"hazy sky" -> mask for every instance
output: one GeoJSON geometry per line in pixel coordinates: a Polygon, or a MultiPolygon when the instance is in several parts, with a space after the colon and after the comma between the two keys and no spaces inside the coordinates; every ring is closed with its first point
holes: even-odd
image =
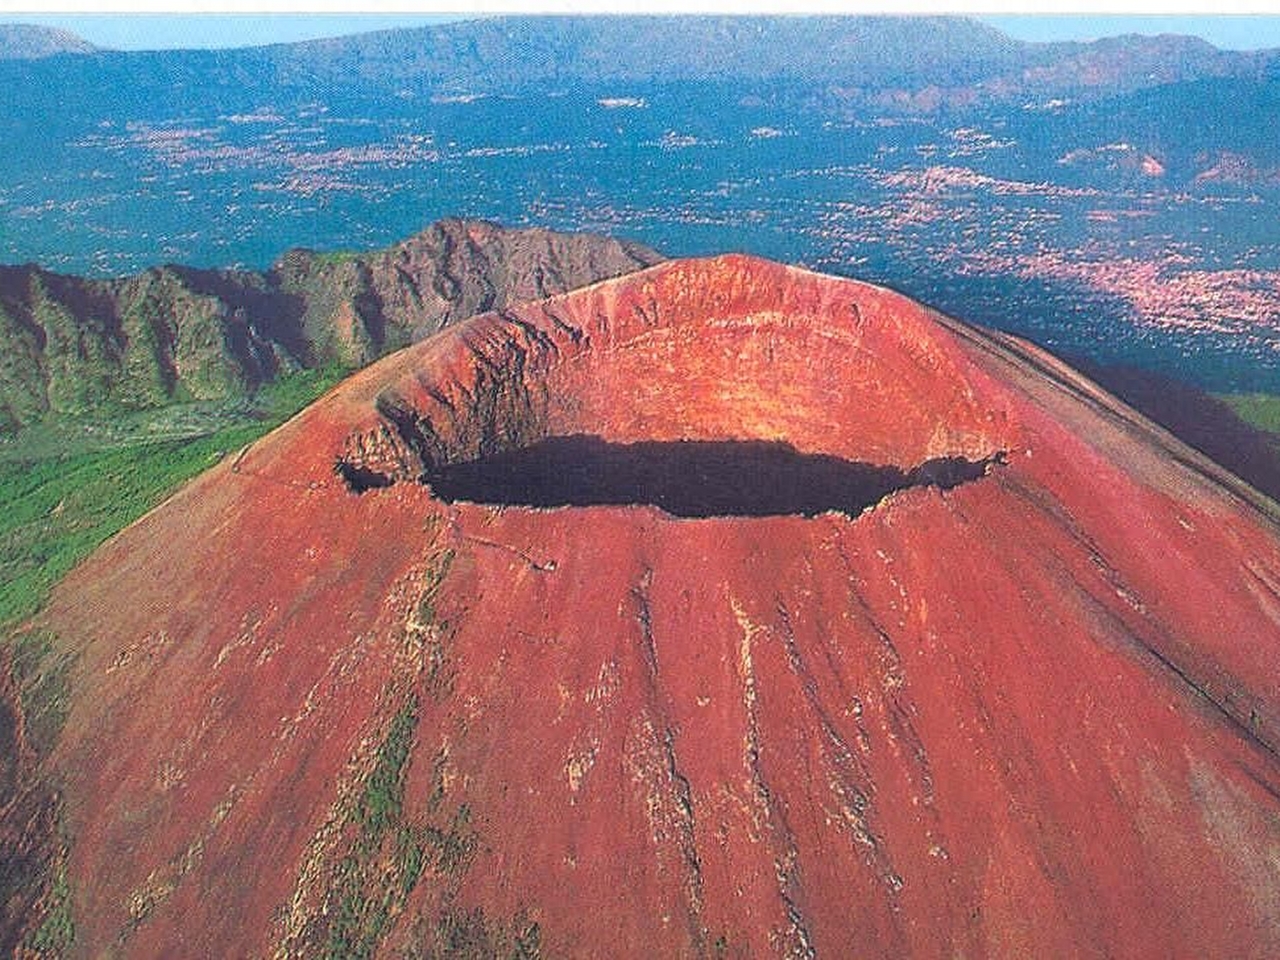
{"type": "MultiPolygon", "coordinates": [[[[365,15],[340,14],[226,15],[147,14],[10,14],[0,4],[0,22],[38,22],[65,28],[100,46],[120,49],[242,46],[326,37],[403,26],[420,26],[463,17],[459,15],[419,15],[388,12],[365,15]]],[[[1280,47],[1280,16],[1196,16],[1188,15],[1088,16],[1056,14],[1047,16],[982,16],[983,20],[1016,37],[1028,40],[1086,40],[1126,33],[1180,33],[1200,36],[1225,49],[1280,47]]]]}
{"type": "Polygon", "coordinates": [[[39,23],[65,28],[98,46],[115,49],[203,48],[236,47],[324,38],[405,26],[416,27],[461,18],[456,16],[397,14],[293,14],[259,15],[116,14],[102,15],[61,14],[9,15],[0,9],[0,22],[20,22],[39,23]]]}
{"type": "Polygon", "coordinates": [[[1013,16],[983,16],[979,18],[1014,37],[1034,41],[1067,40],[1089,40],[1129,33],[1150,34],[1172,33],[1199,36],[1224,49],[1251,49],[1280,47],[1280,16],[1257,16],[1237,15],[1215,16],[1165,15],[1097,15],[1089,16],[1057,15],[1041,16],[1017,15],[1013,16]]]}

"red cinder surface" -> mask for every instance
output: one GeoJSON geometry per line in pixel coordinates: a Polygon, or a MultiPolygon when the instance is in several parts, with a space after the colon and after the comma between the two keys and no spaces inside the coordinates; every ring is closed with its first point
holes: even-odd
{"type": "Polygon", "coordinates": [[[1280,956],[1280,534],[1268,503],[1034,347],[943,318],[892,292],[741,257],[679,262],[457,326],[364,370],[293,421],[211,471],[100,550],[61,585],[41,622],[77,655],[73,706],[55,762],[64,786],[77,952],[84,956],[314,956],[339,942],[341,902],[386,905],[367,948],[386,957],[535,938],[543,956],[1280,956]],[[675,518],[648,504],[547,509],[439,501],[416,477],[427,467],[571,433],[612,441],[779,440],[803,452],[910,469],[936,457],[1005,458],[971,483],[901,490],[860,515],[675,518]],[[417,702],[388,831],[426,838],[427,867],[401,884],[392,840],[361,853],[358,807],[396,713],[417,702]],[[356,495],[333,472],[339,459],[396,482],[356,495]],[[434,857],[452,823],[464,852],[434,857]]]}

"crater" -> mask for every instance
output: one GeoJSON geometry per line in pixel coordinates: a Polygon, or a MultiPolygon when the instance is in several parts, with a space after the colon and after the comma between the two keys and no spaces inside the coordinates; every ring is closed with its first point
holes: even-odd
{"type": "Polygon", "coordinates": [[[538,508],[651,505],[675,517],[814,516],[831,510],[855,517],[896,491],[922,486],[946,489],[981,479],[1014,445],[1002,395],[945,328],[923,309],[890,292],[745,258],[672,263],[620,281],[474,318],[387,362],[383,378],[365,394],[377,412],[345,436],[332,464],[348,489],[357,494],[398,483],[423,482],[442,500],[538,508]]]}
{"type": "Polygon", "coordinates": [[[340,459],[335,462],[334,471],[345,483],[348,489],[352,492],[360,494],[372,489],[386,488],[394,484],[395,479],[392,475],[372,469],[368,467],[340,459]]]}
{"type": "Polygon", "coordinates": [[[846,460],[831,456],[800,453],[787,443],[760,441],[696,441],[611,443],[593,435],[551,437],[517,449],[439,468],[423,478],[440,500],[538,508],[637,505],[652,505],[677,518],[814,516],[831,510],[855,517],[895,492],[915,487],[949,489],[981,478],[1004,457],[1000,452],[974,462],[954,456],[929,460],[910,470],[846,460]]]}

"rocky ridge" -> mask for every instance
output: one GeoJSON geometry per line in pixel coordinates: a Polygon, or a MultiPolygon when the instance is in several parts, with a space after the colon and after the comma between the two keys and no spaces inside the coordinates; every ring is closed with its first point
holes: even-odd
{"type": "Polygon", "coordinates": [[[446,220],[389,249],[365,253],[324,254],[294,249],[265,273],[166,266],[118,280],[94,280],[52,273],[32,265],[0,268],[0,430],[11,430],[49,415],[75,415],[105,408],[142,408],[185,399],[218,399],[245,394],[285,371],[337,363],[353,368],[429,335],[450,322],[525,299],[540,298],[656,263],[661,257],[641,246],[601,237],[533,229],[511,231],[483,221],[446,220]]]}

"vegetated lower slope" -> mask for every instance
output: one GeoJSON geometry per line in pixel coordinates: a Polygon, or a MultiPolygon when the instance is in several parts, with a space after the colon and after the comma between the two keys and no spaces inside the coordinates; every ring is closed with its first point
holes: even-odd
{"type": "Polygon", "coordinates": [[[108,407],[139,409],[186,399],[213,399],[244,395],[284,372],[336,363],[355,367],[434,332],[447,323],[525,299],[540,298],[658,262],[659,255],[638,245],[586,234],[560,234],[538,229],[510,230],[482,221],[446,220],[387,250],[337,255],[291,250],[267,273],[165,266],[119,280],[100,281],[51,273],[34,266],[0,267],[0,431],[13,429],[51,415],[78,415],[108,407]]]}
{"type": "Polygon", "coordinates": [[[300,416],[198,479],[73,571],[6,657],[4,734],[18,745],[1,844],[22,854],[24,884],[6,890],[7,943],[57,943],[73,955],[782,955],[1275,955],[1280,853],[1280,531],[1271,504],[1053,358],[1021,341],[949,320],[885,290],[740,257],[678,262],[460,324],[362,370],[300,416]],[[706,466],[683,473],[680,497],[716,483],[714,516],[664,510],[673,479],[641,462],[642,484],[626,478],[638,455],[706,466]],[[786,498],[788,479],[818,472],[881,492],[814,505],[786,498]],[[525,452],[529,487],[497,486],[460,468],[525,452]],[[556,482],[564,507],[531,507],[556,482]],[[565,449],[595,472],[566,477],[565,449]],[[608,499],[629,483],[633,503],[608,499]]]}
{"type": "Polygon", "coordinates": [[[144,417],[49,423],[24,431],[0,448],[0,632],[36,612],[52,586],[92,550],[159,503],[177,487],[282,423],[340,380],[348,371],[336,367],[292,374],[267,386],[251,399],[235,405],[169,408],[144,417]]]}

